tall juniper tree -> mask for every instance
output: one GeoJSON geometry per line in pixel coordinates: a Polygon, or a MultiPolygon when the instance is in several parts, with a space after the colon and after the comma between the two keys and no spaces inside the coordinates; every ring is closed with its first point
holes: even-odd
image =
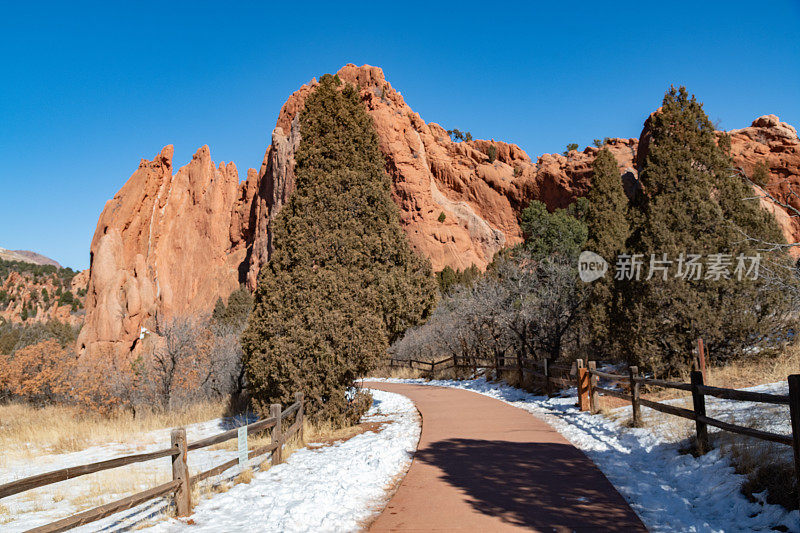
{"type": "MultiPolygon", "coordinates": [[[[598,153],[593,165],[594,173],[591,188],[587,196],[587,205],[585,219],[588,230],[586,249],[597,253],[613,266],[617,257],[625,248],[625,244],[630,232],[630,226],[628,220],[628,199],[623,189],[619,169],[615,158],[607,148],[603,148],[598,153]]],[[[585,317],[587,321],[590,341],[589,346],[595,355],[610,355],[614,349],[612,332],[619,320],[617,288],[612,276],[608,275],[593,282],[589,290],[585,317]]]]}
{"type": "Polygon", "coordinates": [[[253,312],[242,340],[251,393],[257,408],[264,412],[272,402],[290,403],[293,391],[304,390],[310,415],[339,424],[356,419],[361,413],[349,393],[355,379],[371,370],[392,341],[428,315],[434,303],[437,286],[428,262],[413,253],[401,228],[398,209],[393,202],[376,133],[354,87],[342,84],[336,76],[324,75],[314,93],[309,96],[300,117],[301,142],[296,155],[296,190],[275,220],[274,240],[275,248],[270,262],[260,273],[253,312]]]}
{"type": "Polygon", "coordinates": [[[637,198],[628,252],[642,254],[646,273],[651,255],[673,261],[667,274],[660,270],[650,279],[625,283],[623,290],[625,321],[620,344],[630,360],[642,362],[657,371],[684,371],[688,368],[695,340],[701,336],[719,361],[745,353],[745,348],[760,343],[768,344],[778,339],[786,326],[787,308],[779,294],[766,290],[763,281],[738,280],[734,273],[737,255],[756,256],[757,250],[746,237],[761,238],[774,243],[782,239],[775,221],[760,209],[758,202],[747,201],[748,190],[733,173],[725,136],[720,138],[698,102],[683,87],[666,92],[661,110],[648,118],[649,142],[640,172],[641,190],[637,198]],[[686,272],[688,254],[702,254],[703,270],[696,280],[677,275],[681,265],[686,272]],[[711,275],[706,269],[715,254],[724,254],[730,279],[711,275]]]}

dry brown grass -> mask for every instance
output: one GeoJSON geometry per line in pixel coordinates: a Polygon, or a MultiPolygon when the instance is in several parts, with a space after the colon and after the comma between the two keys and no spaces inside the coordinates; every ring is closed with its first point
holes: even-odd
{"type": "Polygon", "coordinates": [[[239,472],[239,473],[233,480],[234,484],[248,484],[252,481],[253,477],[253,472],[252,468],[246,468],[239,472]]]}
{"type": "Polygon", "coordinates": [[[10,460],[28,459],[43,454],[59,454],[79,451],[93,445],[111,442],[137,442],[143,432],[200,422],[224,416],[227,408],[227,401],[198,403],[181,410],[168,413],[158,412],[141,412],[135,417],[129,412],[118,412],[108,417],[84,413],[76,407],[59,405],[38,408],[22,403],[0,404],[0,468],[10,460]]]}
{"type": "Polygon", "coordinates": [[[397,367],[383,366],[371,372],[371,376],[379,377],[403,379],[413,379],[426,377],[430,373],[418,369],[414,369],[406,367],[397,367]]]}
{"type": "MultiPolygon", "coordinates": [[[[798,500],[800,496],[791,449],[786,446],[726,432],[715,433],[714,445],[719,447],[722,454],[729,457],[735,468],[737,473],[745,475],[747,479],[741,489],[743,494],[755,501],[756,495],[766,491],[766,501],[771,504],[781,505],[790,510],[799,509],[798,500]]],[[[740,425],[764,430],[761,417],[751,416],[740,425]]]]}
{"type": "Polygon", "coordinates": [[[800,372],[800,345],[790,345],[778,356],[750,361],[741,361],[724,366],[717,367],[713,366],[707,369],[707,376],[708,384],[719,387],[740,389],[766,383],[785,381],[789,375],[800,372]]]}
{"type": "MultiPolygon", "coordinates": [[[[793,345],[788,347],[778,356],[747,361],[736,361],[724,366],[717,366],[709,365],[706,372],[706,384],[723,388],[740,389],[768,383],[785,381],[789,375],[800,372],[800,345],[793,345]]],[[[687,391],[652,387],[643,389],[642,397],[654,401],[660,401],[679,398],[691,398],[691,393],[687,391]]],[[[625,401],[610,397],[604,397],[601,401],[610,408],[628,405],[625,401]]],[[[668,381],[689,383],[689,375],[665,378],[668,381]]]]}
{"type": "Polygon", "coordinates": [[[0,525],[5,524],[13,520],[14,518],[11,511],[6,505],[0,504],[0,525]]]}

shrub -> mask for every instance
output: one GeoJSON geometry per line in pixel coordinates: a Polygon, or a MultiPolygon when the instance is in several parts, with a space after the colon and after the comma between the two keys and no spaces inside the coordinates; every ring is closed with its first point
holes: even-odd
{"type": "Polygon", "coordinates": [[[444,212],[440,212],[439,216],[438,217],[438,221],[439,223],[443,223],[446,219],[446,216],[444,212]]]}
{"type": "Polygon", "coordinates": [[[63,292],[59,295],[58,302],[58,306],[73,306],[77,301],[71,291],[67,290],[68,291],[63,292]]]}
{"type": "Polygon", "coordinates": [[[443,297],[429,320],[423,325],[409,329],[402,338],[391,347],[390,353],[399,358],[424,360],[439,359],[452,356],[470,358],[522,357],[555,359],[566,356],[574,352],[578,337],[577,318],[585,294],[576,281],[576,269],[569,259],[557,256],[532,261],[523,248],[518,248],[513,252],[498,257],[488,272],[469,285],[453,285],[443,297]]]}
{"type": "Polygon", "coordinates": [[[489,163],[493,163],[496,159],[497,153],[497,149],[495,145],[490,145],[488,149],[488,153],[487,154],[489,159],[489,163]]]}
{"type": "Polygon", "coordinates": [[[212,322],[221,326],[227,326],[241,332],[244,328],[253,306],[253,297],[246,287],[242,286],[228,297],[227,306],[220,297],[216,304],[212,316],[212,322]]]}
{"type": "Polygon", "coordinates": [[[152,328],[152,334],[144,339],[136,357],[100,349],[82,355],[76,366],[72,398],[87,410],[105,413],[121,408],[131,409],[135,413],[142,410],[158,410],[166,412],[183,409],[194,403],[241,395],[244,382],[238,331],[207,321],[201,317],[181,316],[166,318],[158,316],[152,328]]]}
{"type": "MultiPolygon", "coordinates": [[[[605,138],[601,140],[599,139],[594,139],[593,141],[593,145],[598,148],[602,148],[604,145],[608,143],[610,139],[609,137],[605,137],[605,138]]],[[[576,150],[578,145],[574,145],[576,150]]]]}
{"type": "Polygon", "coordinates": [[[45,323],[38,323],[16,327],[16,334],[17,342],[13,345],[12,350],[18,350],[48,340],[56,340],[62,347],[67,348],[74,345],[80,328],[55,320],[50,320],[45,323]]]}
{"type": "Polygon", "coordinates": [[[763,188],[769,183],[770,175],[770,169],[768,164],[766,160],[756,163],[754,170],[750,179],[753,183],[763,188]]]}
{"type": "Polygon", "coordinates": [[[472,141],[472,136],[470,132],[462,132],[457,129],[446,130],[448,134],[452,139],[454,141],[472,141]]]}
{"type": "Polygon", "coordinates": [[[20,398],[35,404],[40,405],[58,400],[63,399],[70,390],[70,379],[74,368],[75,360],[74,355],[63,348],[54,340],[47,340],[37,344],[25,347],[11,355],[0,356],[0,390],[5,390],[12,398],[20,398]]]}
{"type": "Polygon", "coordinates": [[[548,211],[544,203],[534,199],[522,213],[520,225],[525,239],[525,247],[533,257],[538,258],[549,256],[556,254],[568,258],[577,257],[586,242],[588,232],[586,224],[570,214],[569,210],[557,209],[552,213],[548,211]]]}
{"type": "Polygon", "coordinates": [[[566,156],[572,151],[576,151],[579,147],[580,146],[576,143],[571,143],[567,144],[566,149],[563,153],[564,156],[566,156]]]}

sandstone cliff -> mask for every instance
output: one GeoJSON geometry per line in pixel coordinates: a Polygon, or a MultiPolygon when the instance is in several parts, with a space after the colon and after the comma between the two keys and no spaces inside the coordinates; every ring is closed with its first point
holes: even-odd
{"type": "MultiPolygon", "coordinates": [[[[291,95],[280,112],[260,169],[250,169],[241,184],[234,164],[214,166],[207,146],[200,149],[191,162],[173,174],[171,145],[150,161],[145,160],[103,211],[91,247],[91,268],[86,305],[86,323],[79,339],[79,350],[105,349],[121,353],[133,350],[156,316],[208,312],[218,297],[225,297],[242,282],[254,289],[261,266],[269,259],[272,238],[271,223],[294,189],[294,155],[300,141],[298,117],[305,100],[317,85],[314,79],[291,95]]],[[[521,240],[517,215],[533,199],[541,199],[551,208],[563,207],[588,191],[592,176],[591,165],[598,149],[593,147],[567,154],[544,154],[534,161],[517,145],[491,140],[453,142],[443,127],[425,121],[406,104],[378,67],[346,65],[337,74],[342,81],[358,85],[367,110],[374,120],[404,227],[412,247],[429,258],[435,271],[448,266],[461,269],[475,264],[484,269],[498,250],[521,240]]],[[[772,175],[770,189],[790,203],[797,201],[779,181],[798,182],[799,144],[795,130],[772,116],[758,118],[751,127],[731,132],[735,162],[749,171],[760,159],[767,159],[772,175]]],[[[623,183],[630,192],[637,182],[636,159],[640,139],[610,139],[607,144],[617,159],[623,183]]],[[[800,224],[786,215],[784,208],[770,204],[789,238],[800,239],[800,224]]]]}

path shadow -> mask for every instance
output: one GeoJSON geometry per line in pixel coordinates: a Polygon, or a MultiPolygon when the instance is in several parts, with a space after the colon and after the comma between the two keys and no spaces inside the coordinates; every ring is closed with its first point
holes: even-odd
{"type": "Polygon", "coordinates": [[[441,469],[443,480],[463,491],[474,508],[481,513],[498,517],[507,523],[544,531],[646,531],[638,518],[601,472],[579,451],[570,445],[554,443],[524,443],[490,440],[451,439],[436,442],[417,452],[414,458],[441,469]]]}

